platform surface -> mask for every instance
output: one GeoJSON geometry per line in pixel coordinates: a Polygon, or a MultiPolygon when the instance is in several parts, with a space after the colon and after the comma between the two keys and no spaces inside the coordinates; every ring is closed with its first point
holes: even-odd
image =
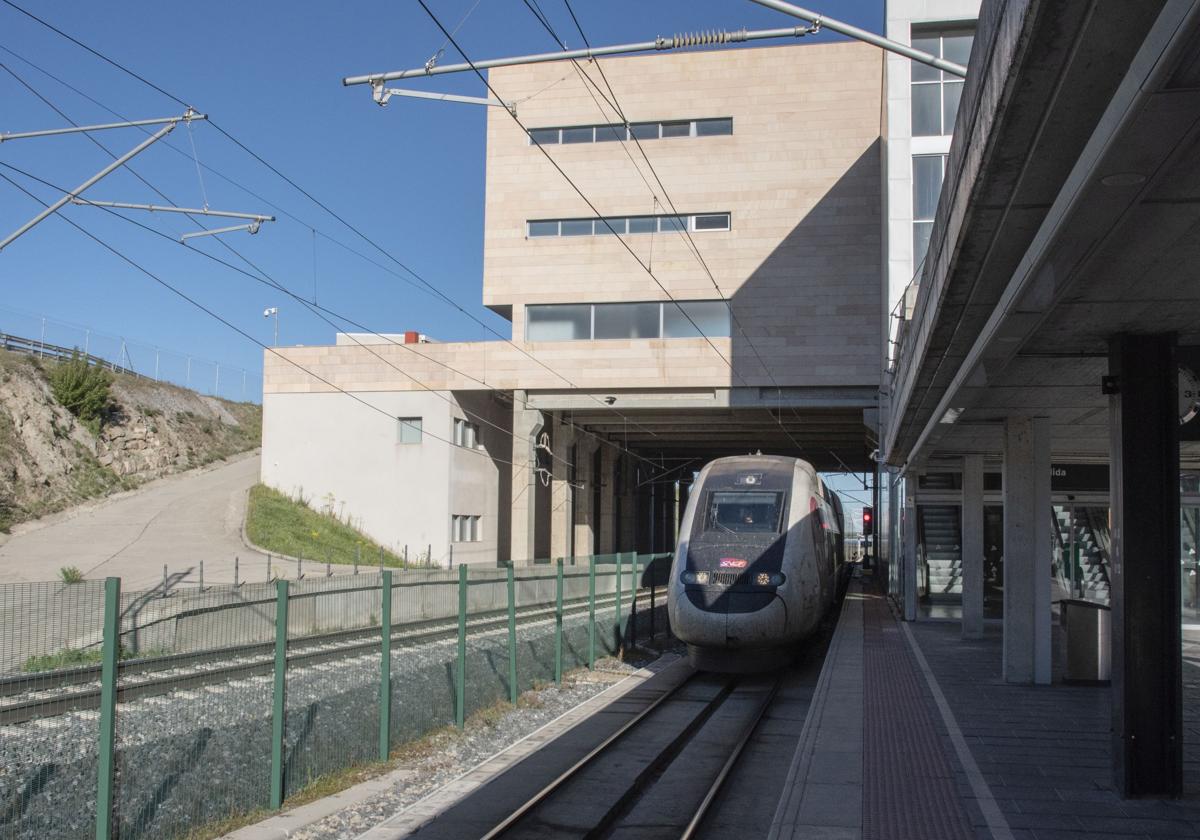
{"type": "Polygon", "coordinates": [[[1001,636],[999,627],[989,627],[984,639],[964,641],[956,622],[897,622],[883,597],[851,586],[772,827],[771,837],[835,840],[938,840],[942,838],[993,838],[997,840],[1119,840],[1200,837],[1200,645],[1185,641],[1185,799],[1177,801],[1120,799],[1112,781],[1109,687],[1008,685],[1001,678],[1001,636]]]}

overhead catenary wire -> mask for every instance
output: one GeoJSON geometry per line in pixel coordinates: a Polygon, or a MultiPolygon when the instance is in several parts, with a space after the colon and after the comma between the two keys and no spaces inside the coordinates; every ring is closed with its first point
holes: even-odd
{"type": "MultiPolygon", "coordinates": [[[[689,230],[683,226],[677,231],[681,238],[686,238],[688,249],[695,257],[720,298],[725,304],[732,322],[753,353],[775,389],[777,396],[782,404],[782,389],[771,370],[738,318],[731,301],[724,293],[689,230]]],[[[606,74],[599,58],[592,59],[610,96],[596,89],[618,115],[625,126],[629,129],[630,123],[606,74]]],[[[630,136],[668,204],[672,213],[678,216],[679,212],[665,185],[636,135],[629,130],[630,136]]],[[[590,50],[591,44],[569,0],[562,0],[585,46],[590,50]]],[[[544,14],[535,14],[563,49],[567,49],[566,45],[550,25],[544,14]]],[[[768,411],[793,444],[800,450],[804,449],[787,430],[780,416],[768,411]]],[[[829,452],[840,465],[849,471],[849,466],[830,448],[829,452]]],[[[797,420],[801,420],[795,407],[791,406],[790,411],[797,420]]],[[[640,167],[634,166],[645,183],[640,167]]],[[[651,187],[651,193],[657,203],[657,196],[651,187]]],[[[620,144],[624,147],[626,141],[622,139],[620,144]]],[[[527,7],[531,0],[525,0],[527,7]]]]}
{"type": "MultiPolygon", "coordinates": [[[[303,298],[295,294],[271,278],[260,268],[252,263],[224,240],[220,240],[221,244],[249,266],[260,273],[265,280],[236,267],[205,252],[188,246],[192,250],[221,264],[260,282],[264,282],[290,296],[308,308],[336,330],[340,328],[311,307],[303,298]]],[[[422,358],[446,368],[459,375],[483,385],[493,392],[498,390],[483,381],[453,367],[416,351],[409,345],[398,342],[372,330],[344,316],[325,309],[341,320],[390,343],[395,344],[415,353],[422,358]]],[[[56,106],[10,68],[0,62],[0,67],[11,75],[41,101],[69,123],[76,125],[72,118],[56,106]]],[[[435,393],[449,403],[456,404],[452,399],[434,390],[379,355],[371,351],[378,358],[427,390],[435,393]]],[[[186,210],[175,207],[173,200],[130,167],[130,172],[175,209],[186,214],[186,210]]],[[[0,165],[51,188],[62,190],[60,187],[12,165],[0,162],[0,165]]],[[[471,418],[492,426],[516,439],[512,432],[504,429],[486,418],[469,411],[465,407],[459,406],[471,418]]],[[[641,457],[611,441],[603,438],[584,428],[583,432],[594,437],[603,444],[611,446],[636,457],[641,457]]],[[[156,229],[127,218],[110,210],[113,215],[155,234],[170,239],[156,229]]],[[[96,139],[85,133],[88,139],[115,159],[115,154],[96,139]]],[[[203,230],[207,230],[190,214],[186,215],[203,230]]],[[[362,344],[352,336],[348,336],[357,344],[362,344]]],[[[108,210],[104,205],[96,205],[108,210]]],[[[184,234],[184,244],[188,235],[184,234]]],[[[527,403],[521,403],[527,407],[527,403]]]]}
{"type": "MultiPolygon", "coordinates": [[[[330,320],[324,313],[380,339],[385,343],[400,347],[431,363],[445,368],[451,372],[482,385],[488,390],[497,393],[501,391],[483,380],[448,364],[419,352],[413,345],[399,342],[384,334],[378,333],[346,316],[307,300],[281,284],[223,240],[222,245],[253,269],[257,274],[250,272],[207,252],[188,246],[190,250],[229,269],[289,296],[337,331],[343,331],[343,327],[330,320]]],[[[415,383],[444,401],[461,409],[469,418],[489,426],[521,443],[526,442],[514,433],[484,416],[461,405],[441,391],[433,388],[373,350],[371,346],[360,341],[352,334],[344,333],[352,342],[415,383]]],[[[570,421],[568,425],[585,435],[593,437],[600,443],[627,454],[636,459],[650,463],[649,459],[570,421]]],[[[126,222],[170,241],[176,240],[154,228],[104,207],[106,211],[126,222]]],[[[57,185],[12,165],[0,161],[0,166],[53,189],[60,189],[57,185]]],[[[569,464],[567,460],[550,451],[550,458],[569,464]]]]}
{"type": "MultiPolygon", "coordinates": [[[[264,343],[147,268],[91,232],[71,218],[58,213],[60,218],[117,257],[202,312],[315,380],[369,408],[392,421],[398,420],[391,413],[373,404],[354,393],[344,389],[274,348],[264,343]]],[[[34,201],[45,207],[47,203],[1,171],[0,178],[12,185],[34,201]]],[[[494,456],[484,451],[469,449],[469,451],[516,468],[528,467],[530,462],[518,463],[494,456]]],[[[452,440],[424,430],[422,433],[451,446],[455,445],[452,440]]]]}
{"type": "MultiPolygon", "coordinates": [[[[721,300],[725,303],[731,321],[737,328],[742,337],[752,349],[759,364],[775,387],[778,396],[782,399],[782,391],[777,381],[756,347],[746,333],[735,313],[732,304],[721,289],[689,231],[683,226],[676,226],[681,237],[686,239],[687,248],[698,261],[704,270],[721,300]]],[[[630,123],[619,103],[617,96],[608,79],[598,58],[594,58],[593,61],[608,91],[608,97],[599,88],[586,72],[579,67],[579,63],[575,58],[570,61],[584,82],[584,86],[603,117],[607,119],[607,115],[591,90],[589,86],[595,87],[596,91],[613,110],[626,128],[630,128],[630,123]]],[[[680,215],[666,188],[637,137],[629,130],[629,134],[658,185],[672,212],[676,216],[680,215]]],[[[547,17],[536,0],[523,0],[526,6],[564,51],[568,49],[566,43],[558,34],[549,22],[547,17]]],[[[626,141],[621,137],[620,144],[639,176],[650,192],[655,205],[659,204],[657,193],[647,180],[641,168],[631,155],[626,145],[626,141]]],[[[805,450],[787,428],[779,415],[767,408],[768,413],[773,419],[790,442],[800,451],[805,450]]],[[[590,50],[591,46],[583,29],[568,0],[563,1],[585,45],[590,50]]],[[[683,308],[657,280],[654,276],[652,270],[652,263],[648,260],[643,267],[680,310],[684,312],[683,308]]],[[[738,375],[732,364],[727,361],[731,371],[736,377],[738,375]]],[[[699,328],[690,317],[688,319],[699,332],[699,328]]],[[[470,58],[463,53],[464,60],[471,64],[470,58]]],[[[565,172],[555,164],[556,168],[566,177],[565,172]]],[[[748,384],[744,377],[739,376],[744,384],[748,384]]],[[[616,235],[609,224],[605,221],[612,233],[616,235]]],[[[543,148],[543,153],[550,159],[549,155],[543,148]]],[[[485,79],[485,83],[491,88],[490,83],[485,79]]],[[[653,239],[651,239],[651,250],[653,246],[653,239]]],[[[635,253],[626,246],[630,253],[635,253]]],[[[461,48],[454,44],[458,48],[462,54],[461,48]]],[[[652,259],[652,249],[649,257],[652,259]]],[[[793,409],[793,415],[798,417],[793,409]]],[[[568,177],[568,183],[572,180],[568,177]]],[[[579,192],[578,186],[575,191],[579,192]]]]}
{"type": "MultiPolygon", "coordinates": [[[[358,235],[363,238],[395,262],[415,277],[434,294],[453,306],[456,309],[469,317],[485,329],[500,338],[515,349],[537,363],[544,369],[561,379],[569,385],[578,390],[582,390],[559,372],[550,367],[539,360],[523,348],[517,345],[510,339],[500,334],[483,322],[471,315],[456,302],[451,299],[431,284],[426,281],[414,271],[397,260],[375,243],[367,238],[359,231],[335,213],[326,207],[293,182],[281,173],[276,170],[248,149],[222,130],[222,133],[229,137],[236,144],[242,148],[290,184],[324,209],[348,227],[358,235]]],[[[583,427],[579,426],[573,422],[568,424],[577,431],[581,432],[585,435],[595,438],[600,444],[614,448],[639,460],[646,460],[644,457],[621,445],[583,427]]],[[[74,124],[69,117],[24,80],[12,70],[4,65],[0,65],[12,75],[36,96],[43,101],[46,105],[54,110],[65,120],[74,124]]],[[[349,323],[353,324],[364,331],[369,332],[389,343],[403,346],[412,351],[411,345],[405,345],[390,338],[382,334],[373,331],[343,316],[335,316],[349,323]]],[[[130,168],[131,173],[140,180],[148,187],[170,204],[174,205],[173,201],[163,193],[152,185],[136,172],[130,168]]],[[[603,408],[605,408],[623,418],[628,422],[628,418],[620,411],[602,402],[599,398],[594,395],[588,395],[603,408]]],[[[221,244],[233,253],[240,259],[255,268],[255,270],[259,270],[250,263],[230,245],[223,240],[219,240],[221,244]]],[[[496,391],[498,390],[480,380],[461,371],[455,370],[456,373],[484,385],[491,390],[496,391]]],[[[282,214],[294,219],[304,225],[304,222],[271,202],[264,199],[266,203],[279,210],[282,214]]],[[[75,89],[78,93],[111,113],[116,113],[116,112],[84,93],[75,89]]],[[[417,353],[422,357],[433,363],[447,368],[453,370],[454,369],[444,363],[423,354],[417,353]]],[[[114,154],[110,150],[94,138],[87,134],[90,140],[110,155],[114,154]]],[[[5,47],[4,49],[9,52],[37,69],[42,70],[23,57],[18,55],[5,47]]],[[[652,436],[658,436],[653,430],[646,429],[639,424],[634,424],[643,429],[652,436]]],[[[517,400],[524,408],[533,408],[528,403],[522,400],[517,400]]],[[[202,230],[206,230],[193,216],[189,216],[202,230]]],[[[343,247],[348,247],[327,235],[326,238],[337,243],[343,247]]],[[[24,172],[21,173],[29,177],[36,177],[24,172]]],[[[211,256],[202,251],[196,251],[206,256],[211,256]]],[[[290,290],[282,289],[286,293],[291,295],[290,290]]],[[[110,60],[105,58],[116,66],[120,66],[110,60]]],[[[254,195],[253,191],[245,190],[250,194],[254,195]]],[[[56,78],[52,74],[46,73],[52,78],[56,78]]],[[[297,297],[297,300],[304,302],[302,298],[297,297]]],[[[353,253],[358,254],[358,252],[348,249],[353,253]]],[[[405,371],[399,371],[403,374],[408,375],[405,371]]],[[[186,154],[180,150],[176,150],[178,151],[186,156],[186,154]]],[[[139,79],[142,77],[132,74],[139,79]]],[[[91,53],[95,51],[88,48],[91,53]]],[[[149,230],[155,230],[152,228],[146,228],[149,230]]],[[[310,230],[315,230],[315,228],[310,228],[310,230]]],[[[117,214],[120,218],[124,217],[117,214]]],[[[315,288],[314,290],[314,299],[315,297],[315,288]]],[[[476,418],[482,420],[485,418],[476,418]]],[[[235,182],[231,182],[238,186],[235,182]]],[[[232,265],[228,267],[234,268],[232,265]]],[[[118,118],[121,115],[117,114],[118,118]]],[[[8,5],[14,5],[10,3],[8,5]]],[[[43,70],[41,72],[47,72],[43,70]]],[[[54,27],[49,27],[53,29],[54,27]]],[[[75,39],[70,40],[75,41],[75,39]]],[[[143,225],[142,227],[147,227],[143,225]]],[[[252,277],[253,275],[248,275],[252,277]]]]}
{"type": "MultiPolygon", "coordinates": [[[[604,218],[595,205],[546,150],[542,145],[534,144],[591,210],[605,225],[609,231],[623,246],[654,281],[659,288],[675,305],[684,317],[730,370],[731,374],[745,382],[744,378],[738,373],[731,362],[699,327],[694,320],[671,294],[622,237],[618,235],[606,218],[604,218]]],[[[473,64],[470,59],[423,0],[416,0],[425,12],[448,38],[492,94],[498,98],[501,98],[488,80],[473,64]]],[[[509,112],[510,116],[528,136],[529,131],[517,116],[509,112]]]]}
{"type": "MultiPolygon", "coordinates": [[[[404,263],[323,202],[230,133],[214,121],[208,120],[211,126],[239,148],[336,220],[362,240],[405,271],[436,296],[532,361],[593,401],[602,409],[621,417],[628,422],[629,418],[621,411],[580,387],[567,377],[470,312],[413,269],[404,263]]],[[[9,0],[0,0],[4,3],[111,65],[178,103],[189,107],[183,100],[132,70],[9,0]]],[[[657,433],[634,422],[635,426],[653,437],[658,437],[657,433]]]]}

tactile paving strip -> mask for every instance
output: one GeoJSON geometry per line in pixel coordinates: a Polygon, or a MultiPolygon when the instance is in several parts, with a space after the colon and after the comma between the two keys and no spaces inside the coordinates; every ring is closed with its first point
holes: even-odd
{"type": "Polygon", "coordinates": [[[898,627],[880,596],[868,595],[864,603],[864,760],[863,837],[868,840],[961,840],[975,835],[958,792],[954,760],[946,753],[931,700],[923,694],[921,679],[898,627]]]}

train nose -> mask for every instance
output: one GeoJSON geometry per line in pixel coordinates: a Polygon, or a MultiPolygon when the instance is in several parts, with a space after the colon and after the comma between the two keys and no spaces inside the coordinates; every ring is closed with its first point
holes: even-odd
{"type": "Polygon", "coordinates": [[[676,636],[690,645],[720,647],[749,647],[774,645],[787,628],[787,610],[783,601],[774,592],[735,592],[692,589],[683,593],[687,609],[678,610],[674,619],[677,627],[673,628],[676,636]]]}

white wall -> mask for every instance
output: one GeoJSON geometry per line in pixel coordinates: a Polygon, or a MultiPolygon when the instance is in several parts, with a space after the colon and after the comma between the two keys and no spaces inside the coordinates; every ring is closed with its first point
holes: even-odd
{"type": "MultiPolygon", "coordinates": [[[[950,146],[950,137],[911,137],[911,59],[888,52],[885,67],[885,143],[884,168],[886,199],[885,246],[886,250],[884,334],[893,338],[894,326],[889,316],[914,274],[912,239],[912,156],[920,154],[947,154],[950,146]]],[[[887,0],[885,37],[908,45],[911,41],[912,24],[971,21],[978,17],[980,0],[887,0]]]]}
{"type": "MultiPolygon", "coordinates": [[[[262,482],[294,497],[302,494],[315,509],[332,502],[333,509],[384,546],[399,553],[406,544],[411,558],[431,547],[434,562],[447,562],[453,512],[484,516],[483,540],[462,552],[456,546],[455,561],[495,563],[497,539],[497,492],[501,469],[488,448],[472,453],[452,445],[454,416],[466,416],[453,394],[424,392],[361,392],[353,395],[384,412],[373,412],[344,394],[264,394],[263,408],[262,482]],[[421,444],[399,444],[396,418],[421,416],[424,430],[421,444]]],[[[508,435],[487,428],[481,436],[485,447],[504,447],[508,435]]],[[[472,395],[473,399],[490,401],[490,396],[472,395]]]]}

